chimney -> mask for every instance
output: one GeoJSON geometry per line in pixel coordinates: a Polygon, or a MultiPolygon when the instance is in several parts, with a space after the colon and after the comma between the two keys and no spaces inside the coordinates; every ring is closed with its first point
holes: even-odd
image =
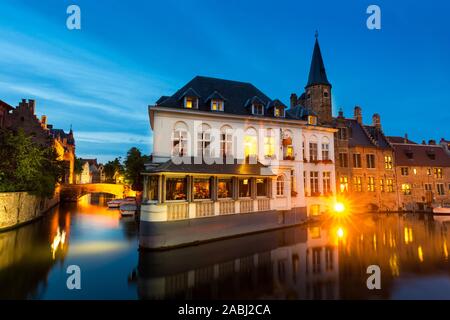
{"type": "Polygon", "coordinates": [[[46,115],[42,115],[41,118],[41,124],[42,128],[47,129],[47,117],[46,115]]]}
{"type": "Polygon", "coordinates": [[[408,135],[409,134],[405,133],[404,138],[404,143],[407,144],[408,142],[408,135]]]}
{"type": "Polygon", "coordinates": [[[381,124],[380,115],[377,113],[375,113],[372,117],[372,123],[375,128],[380,129],[381,129],[381,124]]]}
{"type": "Polygon", "coordinates": [[[360,124],[362,124],[362,111],[361,107],[357,106],[355,106],[354,111],[354,119],[360,124]]]}
{"type": "Polygon", "coordinates": [[[342,108],[340,108],[338,112],[338,117],[339,119],[343,119],[344,117],[344,113],[342,108]]]}
{"type": "Polygon", "coordinates": [[[297,104],[297,95],[294,93],[292,93],[290,97],[290,106],[291,108],[296,106],[297,104]]]}
{"type": "Polygon", "coordinates": [[[436,145],[436,141],[432,139],[430,139],[428,143],[430,145],[436,145]]]}
{"type": "Polygon", "coordinates": [[[424,140],[422,140],[422,145],[426,145],[426,141],[424,140]]]}

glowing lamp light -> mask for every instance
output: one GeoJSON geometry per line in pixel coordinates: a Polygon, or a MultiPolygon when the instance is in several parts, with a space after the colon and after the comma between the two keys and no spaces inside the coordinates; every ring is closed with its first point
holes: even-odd
{"type": "Polygon", "coordinates": [[[334,204],[334,208],[335,212],[340,213],[344,212],[345,211],[345,207],[343,203],[338,202],[334,204]]]}
{"type": "Polygon", "coordinates": [[[338,228],[337,232],[337,236],[340,238],[343,238],[344,234],[344,230],[342,228],[338,228]]]}

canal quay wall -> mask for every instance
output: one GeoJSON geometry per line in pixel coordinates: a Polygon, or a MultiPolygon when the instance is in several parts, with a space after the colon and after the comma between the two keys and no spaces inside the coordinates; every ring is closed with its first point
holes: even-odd
{"type": "Polygon", "coordinates": [[[60,195],[58,190],[52,198],[43,198],[32,195],[26,192],[12,192],[0,193],[0,232],[13,228],[32,221],[43,216],[48,210],[57,205],[60,201],[60,195]]]}

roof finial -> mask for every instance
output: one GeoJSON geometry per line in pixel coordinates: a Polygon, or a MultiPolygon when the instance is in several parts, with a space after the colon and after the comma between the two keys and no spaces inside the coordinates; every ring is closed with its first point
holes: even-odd
{"type": "Polygon", "coordinates": [[[316,28],[315,34],[315,38],[318,39],[318,31],[316,28]]]}

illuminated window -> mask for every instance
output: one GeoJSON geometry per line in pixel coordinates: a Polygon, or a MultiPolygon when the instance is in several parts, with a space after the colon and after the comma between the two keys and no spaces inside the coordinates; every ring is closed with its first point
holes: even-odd
{"type": "Polygon", "coordinates": [[[435,186],[437,187],[437,191],[438,195],[445,195],[445,193],[444,184],[440,183],[439,183],[435,186]]]}
{"type": "Polygon", "coordinates": [[[373,177],[368,177],[368,191],[370,192],[374,192],[375,190],[375,178],[373,177]]]}
{"type": "Polygon", "coordinates": [[[358,192],[362,192],[362,178],[359,176],[355,176],[353,179],[354,191],[358,192]]]}
{"type": "Polygon", "coordinates": [[[341,193],[345,193],[348,192],[348,177],[346,176],[340,176],[340,180],[339,178],[340,184],[340,191],[341,193]]]}
{"type": "Polygon", "coordinates": [[[315,116],[310,115],[309,117],[308,115],[308,124],[311,125],[317,125],[317,117],[315,116]]]}
{"type": "Polygon", "coordinates": [[[331,194],[331,172],[323,172],[323,191],[324,195],[327,195],[331,194]]]}
{"type": "Polygon", "coordinates": [[[294,149],[292,145],[289,145],[284,148],[285,152],[284,157],[285,160],[294,160],[294,149]]]}
{"type": "Polygon", "coordinates": [[[264,108],[262,104],[258,103],[254,103],[252,107],[253,109],[253,114],[256,115],[264,115],[264,108]]]}
{"type": "Polygon", "coordinates": [[[187,187],[186,178],[167,178],[166,181],[166,200],[186,200],[187,198],[187,187]]]}
{"type": "Polygon", "coordinates": [[[437,179],[442,179],[443,175],[442,172],[442,168],[434,168],[434,177],[437,179]]]}
{"type": "Polygon", "coordinates": [[[387,155],[384,157],[385,161],[385,168],[388,169],[392,169],[393,167],[392,156],[387,155]]]}
{"type": "Polygon", "coordinates": [[[178,129],[172,132],[172,156],[177,156],[182,157],[186,155],[187,153],[187,131],[178,129]]]}
{"type": "Polygon", "coordinates": [[[329,151],[329,143],[322,143],[322,160],[330,160],[329,151]]]}
{"type": "Polygon", "coordinates": [[[211,197],[210,184],[210,178],[194,178],[193,183],[193,189],[194,199],[210,199],[211,197]]]}
{"type": "Polygon", "coordinates": [[[218,182],[218,198],[231,198],[232,196],[232,189],[233,191],[232,184],[233,186],[232,179],[230,178],[226,179],[219,179],[218,182]]]}
{"type": "Polygon", "coordinates": [[[309,144],[309,148],[310,162],[319,160],[318,159],[318,147],[317,143],[310,142],[309,144]]]}
{"type": "Polygon", "coordinates": [[[318,196],[320,195],[319,186],[319,172],[315,171],[311,171],[310,174],[310,182],[311,196],[318,196]]]}
{"type": "Polygon", "coordinates": [[[394,186],[393,179],[386,179],[386,192],[394,192],[394,186]]]}
{"type": "Polygon", "coordinates": [[[385,190],[384,179],[380,179],[380,192],[385,192],[385,190]]]}
{"type": "Polygon", "coordinates": [[[264,153],[265,157],[273,157],[275,154],[275,148],[274,141],[273,130],[271,129],[267,129],[266,131],[266,135],[264,139],[264,153]]]}
{"type": "Polygon", "coordinates": [[[197,109],[198,107],[198,99],[195,97],[185,97],[185,108],[190,109],[197,109]]]}
{"type": "Polygon", "coordinates": [[[375,168],[376,164],[375,163],[375,155],[373,154],[367,154],[366,157],[367,164],[367,168],[375,168]]]}
{"type": "Polygon", "coordinates": [[[427,168],[427,175],[431,176],[432,174],[432,169],[431,168],[427,168]]]}
{"type": "Polygon", "coordinates": [[[403,195],[411,195],[411,185],[408,183],[406,183],[401,185],[401,188],[403,195]]]}
{"type": "Polygon", "coordinates": [[[409,168],[407,167],[402,167],[401,170],[401,175],[404,176],[408,176],[409,174],[409,168]]]}
{"type": "Polygon", "coordinates": [[[279,175],[277,178],[276,184],[277,190],[277,196],[284,196],[285,182],[284,177],[283,175],[279,175]]]}
{"type": "Polygon", "coordinates": [[[224,111],[224,104],[223,100],[216,99],[212,99],[211,102],[211,110],[214,111],[224,111]]]}
{"type": "Polygon", "coordinates": [[[247,178],[245,179],[239,179],[239,197],[243,197],[241,198],[247,197],[251,197],[251,180],[247,178]]]}
{"type": "Polygon", "coordinates": [[[256,181],[256,188],[257,196],[260,197],[266,197],[267,195],[267,188],[268,182],[267,184],[267,179],[263,178],[257,178],[256,181]]]}
{"type": "Polygon", "coordinates": [[[247,129],[244,139],[244,154],[246,158],[249,157],[256,157],[258,153],[258,142],[256,132],[257,131],[253,129],[249,129],[248,131],[247,129]]]}
{"type": "Polygon", "coordinates": [[[360,168],[362,167],[361,160],[361,154],[357,153],[354,153],[353,156],[353,167],[356,168],[360,168]]]}
{"type": "Polygon", "coordinates": [[[284,107],[279,106],[274,108],[274,116],[277,117],[284,117],[284,107]]]}

